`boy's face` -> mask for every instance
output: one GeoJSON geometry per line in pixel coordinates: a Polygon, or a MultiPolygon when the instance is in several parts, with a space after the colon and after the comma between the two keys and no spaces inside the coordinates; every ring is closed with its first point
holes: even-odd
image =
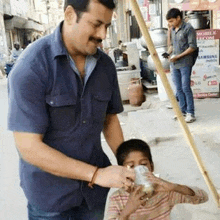
{"type": "Polygon", "coordinates": [[[138,151],[134,151],[134,152],[129,153],[124,161],[123,166],[128,166],[132,168],[134,168],[139,165],[143,165],[147,167],[149,170],[149,171],[153,172],[153,167],[149,160],[148,159],[143,153],[138,151]]]}

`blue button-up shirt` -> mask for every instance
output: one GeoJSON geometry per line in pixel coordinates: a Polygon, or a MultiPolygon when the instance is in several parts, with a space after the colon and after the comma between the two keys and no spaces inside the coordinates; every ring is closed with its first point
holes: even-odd
{"type": "MultiPolygon", "coordinates": [[[[190,24],[183,21],[181,25],[178,30],[179,31],[175,31],[175,28],[172,29],[171,34],[171,39],[172,39],[171,43],[173,47],[173,54],[176,55],[183,53],[184,51],[190,47],[194,49],[198,48],[197,47],[196,33],[194,28],[190,24]]],[[[193,64],[193,59],[192,54],[189,54],[177,60],[176,62],[172,63],[172,64],[176,69],[187,66],[192,66],[193,64]]]]}
{"type": "MultiPolygon", "coordinates": [[[[11,131],[26,132],[44,134],[43,140],[46,144],[72,158],[100,167],[105,167],[110,165],[110,161],[104,153],[101,146],[100,134],[102,130],[106,114],[114,114],[122,112],[123,110],[119,89],[116,70],[114,64],[108,56],[99,50],[94,56],[88,56],[86,62],[84,84],[82,81],[73,62],[64,46],[61,35],[62,22],[54,33],[36,41],[24,51],[15,65],[9,77],[9,109],[8,126],[11,131]]],[[[34,205],[45,211],[64,211],[76,206],[80,205],[84,197],[90,209],[105,204],[106,197],[109,189],[96,186],[92,190],[88,187],[86,182],[56,176],[43,171],[36,167],[31,165],[20,158],[20,173],[21,185],[30,204],[34,205]]]]}

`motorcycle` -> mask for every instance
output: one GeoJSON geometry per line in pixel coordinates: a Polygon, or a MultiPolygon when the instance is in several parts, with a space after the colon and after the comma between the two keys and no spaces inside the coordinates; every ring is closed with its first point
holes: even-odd
{"type": "Polygon", "coordinates": [[[7,78],[9,74],[14,64],[15,63],[6,63],[4,67],[4,70],[5,72],[7,78]]]}

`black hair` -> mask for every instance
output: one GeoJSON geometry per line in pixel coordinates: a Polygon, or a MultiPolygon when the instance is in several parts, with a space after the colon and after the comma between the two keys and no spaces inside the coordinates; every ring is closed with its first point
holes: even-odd
{"type": "Polygon", "coordinates": [[[119,165],[123,165],[124,162],[129,153],[134,152],[136,151],[141,152],[146,156],[152,165],[153,167],[153,164],[151,152],[149,145],[145,142],[139,139],[131,139],[129,140],[124,142],[120,145],[119,146],[116,152],[116,157],[118,164],[119,165]]]}
{"type": "MultiPolygon", "coordinates": [[[[89,5],[92,0],[65,0],[64,8],[64,12],[65,11],[68,5],[72,6],[75,11],[77,15],[77,20],[78,22],[81,17],[82,13],[87,12],[88,10],[89,5]]],[[[116,0],[97,0],[98,2],[102,4],[108,8],[113,10],[116,6],[116,0]]]]}
{"type": "Polygon", "coordinates": [[[180,10],[176,8],[172,8],[167,12],[166,19],[168,20],[173,18],[177,18],[179,15],[182,20],[182,14],[180,10]]]}

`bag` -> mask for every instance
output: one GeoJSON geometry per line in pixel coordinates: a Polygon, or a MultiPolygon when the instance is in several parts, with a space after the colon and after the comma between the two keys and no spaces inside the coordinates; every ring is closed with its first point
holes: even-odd
{"type": "Polygon", "coordinates": [[[143,87],[141,83],[141,79],[139,78],[132,78],[130,84],[128,88],[128,96],[130,104],[130,105],[135,106],[141,106],[143,102],[147,101],[146,100],[146,96],[144,94],[143,87]]]}
{"type": "Polygon", "coordinates": [[[192,54],[193,60],[193,67],[197,59],[199,52],[199,47],[197,47],[195,51],[194,50],[192,54]]]}

